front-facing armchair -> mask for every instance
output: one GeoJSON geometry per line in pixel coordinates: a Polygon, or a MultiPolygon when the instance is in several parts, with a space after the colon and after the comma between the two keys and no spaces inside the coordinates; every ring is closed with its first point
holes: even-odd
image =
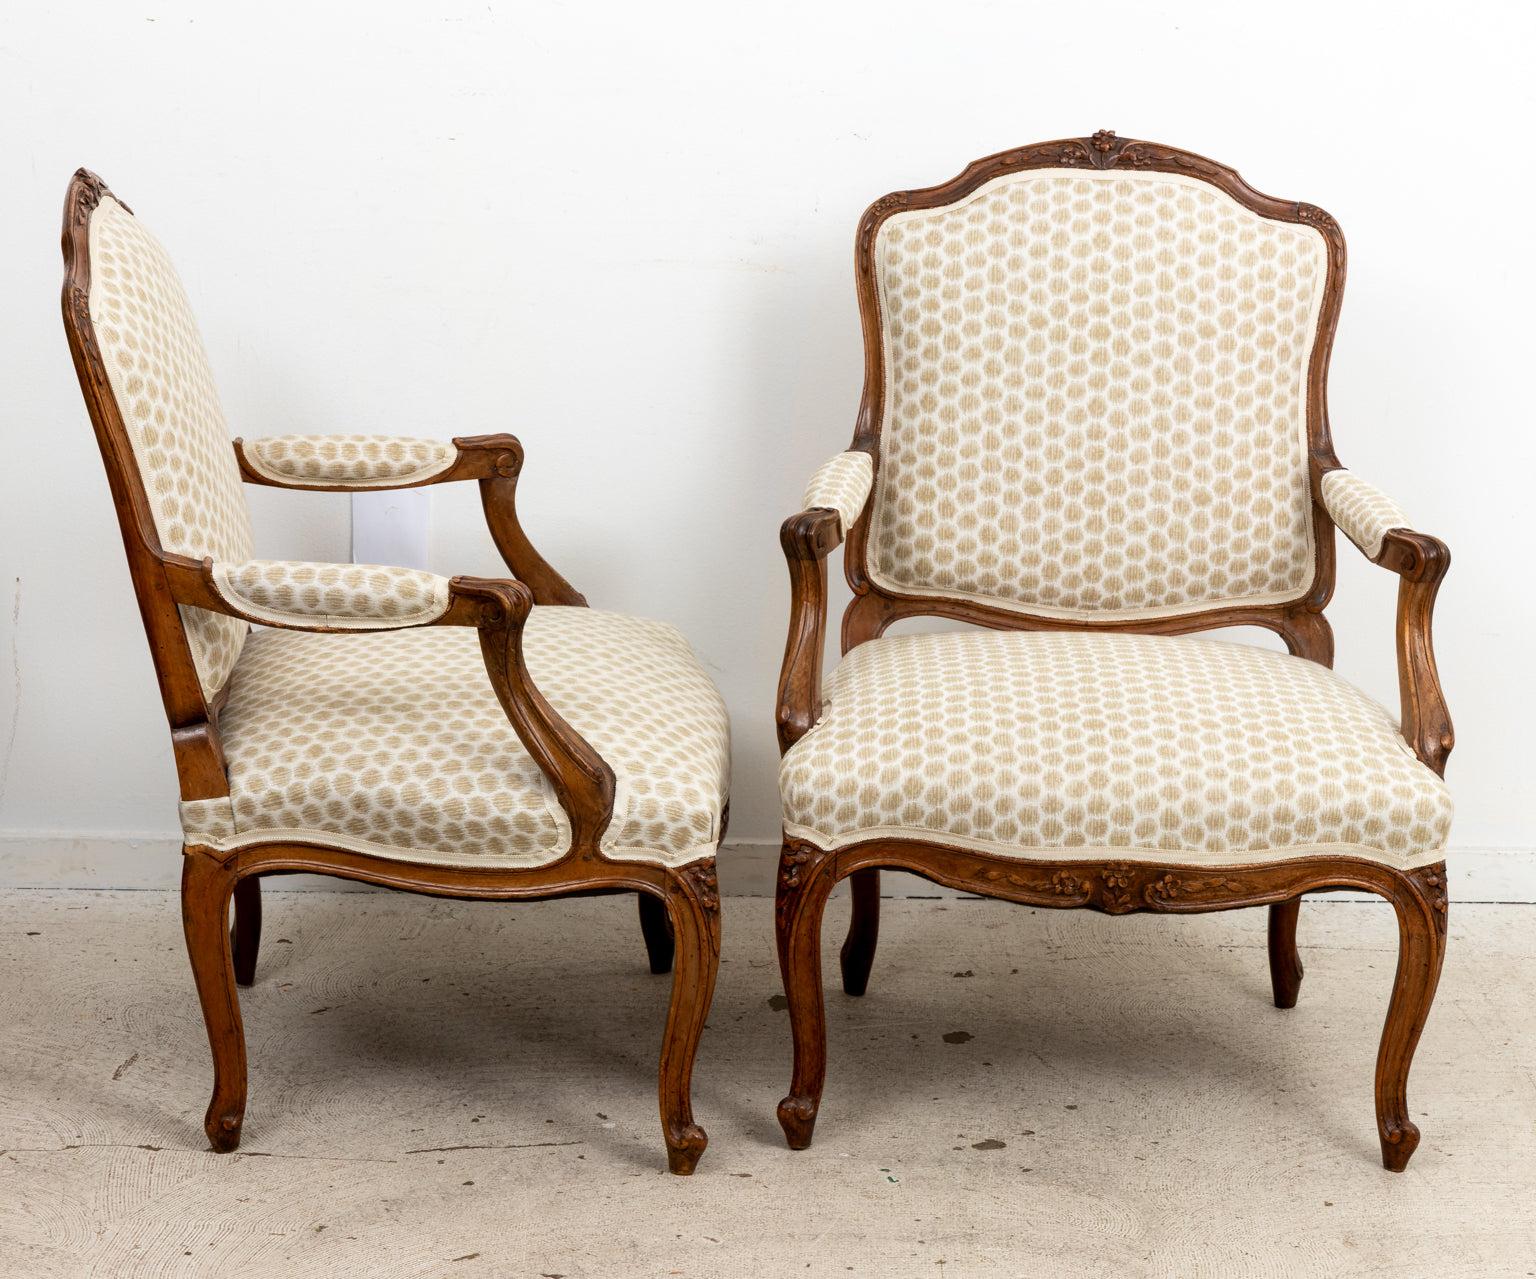
{"type": "Polygon", "coordinates": [[[676,967],[660,1062],[660,1107],[671,1170],[690,1174],[707,1142],[690,1109],[690,1073],[716,978],[720,932],[714,855],[725,831],[729,744],[724,704],[683,638],[669,625],[596,611],[534,550],[516,518],[515,495],[524,452],[510,434],[445,440],[297,435],[231,442],[187,299],[163,249],[95,176],[81,170],[70,185],[64,216],[64,319],[78,375],[102,451],[170,726],[181,786],[184,931],[215,1061],[215,1085],[204,1127],[215,1151],[234,1150],[241,1137],[246,1097],[245,1046],[236,986],[253,982],[260,934],[260,876],[309,871],[442,896],[510,900],[584,893],[635,892],[653,972],[676,967]],[[512,576],[496,581],[385,567],[255,559],[242,482],[338,492],[462,481],[478,482],[489,530],[512,576]]]}
{"type": "Polygon", "coordinates": [[[777,704],[784,834],[776,932],[795,1042],[793,1081],[778,1116],[792,1147],[810,1144],[827,1068],[818,935],[832,885],[850,877],[854,918],[841,954],[844,990],[864,994],[877,941],[880,867],[911,871],[947,886],[1035,906],[1183,913],[1267,904],[1274,1003],[1293,1007],[1302,973],[1295,930],[1305,892],[1368,889],[1395,905],[1402,948],[1375,1075],[1378,1129],[1385,1166],[1401,1171],[1420,1140],[1406,1105],[1406,1075],[1438,981],[1446,937],[1445,853],[1452,807],[1441,776],[1453,739],[1430,644],[1430,612],[1450,555],[1334,456],[1325,410],[1327,360],[1343,287],[1344,241],[1335,220],[1315,207],[1260,195],[1231,169],[1187,152],[1101,133],[984,158],[944,185],[882,197],[863,215],[854,258],[865,342],[865,387],[852,446],[820,469],[781,535],[792,581],[791,621],[777,704]],[[1333,528],[1401,578],[1397,625],[1400,719],[1331,673],[1332,635],[1323,611],[1334,587],[1333,528]],[[827,556],[842,544],[853,598],[842,620],[842,663],[823,680],[827,556]],[[1228,626],[1264,626],[1283,637],[1290,654],[1187,635],[1228,626]],[[926,614],[987,629],[886,636],[894,622],[926,614]]]}

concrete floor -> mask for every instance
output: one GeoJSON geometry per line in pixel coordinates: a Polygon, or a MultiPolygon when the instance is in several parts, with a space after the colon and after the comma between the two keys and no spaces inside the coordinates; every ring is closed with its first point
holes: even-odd
{"type": "Polygon", "coordinates": [[[1372,1064],[1394,963],[1395,929],[1388,907],[1322,902],[1303,911],[1305,979],[1299,1008],[1284,1014],[1269,1005],[1262,911],[1184,919],[1037,912],[977,901],[886,901],[880,953],[867,999],[830,995],[831,1072],[815,1147],[787,1152],[772,1116],[789,1064],[766,899],[728,898],[722,978],[696,1073],[695,1111],[713,1139],[694,1179],[667,1176],[654,1101],[654,1066],[668,981],[648,975],[631,901],[610,899],[514,906],[448,903],[387,894],[269,892],[259,984],[244,997],[253,1072],[243,1151],[231,1157],[206,1153],[200,1125],[211,1071],[171,894],[15,891],[0,895],[0,1267],[8,1275],[544,1276],[967,1275],[1031,1276],[1536,1275],[1536,907],[1455,906],[1448,964],[1412,1081],[1412,1107],[1425,1139],[1406,1175],[1380,1168],[1371,1105],[1372,1064]]]}

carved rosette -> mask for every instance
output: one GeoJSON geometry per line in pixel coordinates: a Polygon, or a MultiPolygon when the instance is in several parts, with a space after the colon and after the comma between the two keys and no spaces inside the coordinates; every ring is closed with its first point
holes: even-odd
{"type": "Polygon", "coordinates": [[[802,870],[812,858],[811,850],[802,846],[786,845],[781,853],[780,872],[781,886],[785,889],[794,889],[799,887],[802,881],[802,870]]]}
{"type": "Polygon", "coordinates": [[[815,874],[831,854],[812,845],[785,843],[781,853],[778,886],[776,896],[775,914],[777,925],[781,930],[786,926],[800,898],[800,890],[809,887],[815,874]]]}
{"type": "Polygon", "coordinates": [[[1298,219],[1302,222],[1316,227],[1325,231],[1335,231],[1339,229],[1337,221],[1329,214],[1320,208],[1306,203],[1299,203],[1296,210],[1298,219]]]}
{"type": "Polygon", "coordinates": [[[1062,905],[1086,904],[1092,889],[1092,884],[1086,876],[1081,877],[1073,871],[1059,870],[1048,877],[985,865],[972,872],[975,879],[1004,888],[1022,889],[1027,893],[1059,899],[1062,905]]]}
{"type": "Polygon", "coordinates": [[[681,876],[688,883],[699,903],[706,911],[714,913],[719,911],[720,905],[717,870],[715,860],[709,860],[693,863],[683,868],[681,876]]]}
{"type": "Polygon", "coordinates": [[[1106,864],[1100,875],[1098,903],[1101,908],[1110,913],[1122,913],[1138,909],[1133,885],[1136,878],[1135,868],[1129,863],[1115,862],[1106,864]]]}
{"type": "Polygon", "coordinates": [[[1161,873],[1153,872],[1153,879],[1142,888],[1143,896],[1149,905],[1157,903],[1172,903],[1182,898],[1193,900],[1238,893],[1243,887],[1237,880],[1223,876],[1181,877],[1168,872],[1161,873]]]}
{"type": "MultiPolygon", "coordinates": [[[[83,225],[93,210],[99,205],[103,198],[110,197],[116,199],[99,176],[87,170],[79,170],[76,175],[72,220],[83,225]]],[[[126,212],[133,213],[121,200],[117,201],[126,212]]]]}
{"type": "Polygon", "coordinates": [[[1443,940],[1448,930],[1448,885],[1445,863],[1441,862],[1407,872],[1407,876],[1415,885],[1431,909],[1436,934],[1443,940]]]}
{"type": "Polygon", "coordinates": [[[1167,168],[1190,168],[1192,157],[1172,149],[1142,142],[1121,140],[1112,130],[1099,130],[1090,137],[1023,148],[1006,156],[1010,167],[1024,168],[1045,167],[1088,167],[1103,170],[1125,167],[1140,169],[1152,166],[1167,168]]]}

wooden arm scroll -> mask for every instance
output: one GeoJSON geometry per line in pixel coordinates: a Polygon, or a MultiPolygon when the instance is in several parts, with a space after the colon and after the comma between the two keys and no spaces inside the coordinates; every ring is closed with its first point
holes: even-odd
{"type": "MultiPolygon", "coordinates": [[[[566,856],[597,856],[600,837],[612,818],[615,787],[613,772],[595,749],[551,706],[533,682],[524,659],[522,641],[524,625],[534,601],[533,591],[524,582],[456,576],[449,581],[450,598],[446,611],[432,620],[400,626],[472,626],[477,628],[488,677],[515,732],[553,788],[571,826],[571,844],[566,856]]],[[[213,562],[162,552],[165,581],[175,603],[240,617],[247,616],[221,594],[214,579],[213,562]]],[[[340,629],[318,616],[307,626],[295,615],[283,623],[293,629],[331,632],[340,629]]]]}
{"type": "Polygon", "coordinates": [[[1437,670],[1432,641],[1432,616],[1437,593],[1450,565],[1450,552],[1445,543],[1433,536],[1397,528],[1384,534],[1381,550],[1372,561],[1398,574],[1400,579],[1396,626],[1396,638],[1403,735],[1419,758],[1441,777],[1456,738],[1437,670]]]}
{"type": "Polygon", "coordinates": [[[824,643],[827,618],[827,556],[843,541],[838,512],[828,509],[814,509],[794,515],[783,523],[780,534],[792,584],[789,629],[778,688],[776,727],[781,753],[785,752],[814,725],[820,712],[824,643]]]}

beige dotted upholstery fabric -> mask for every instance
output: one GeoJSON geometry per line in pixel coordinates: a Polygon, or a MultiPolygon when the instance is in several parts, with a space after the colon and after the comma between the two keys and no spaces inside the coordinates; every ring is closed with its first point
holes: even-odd
{"type": "Polygon", "coordinates": [[[1328,471],[1321,480],[1321,492],[1325,508],[1337,527],[1371,559],[1379,555],[1385,533],[1393,529],[1407,529],[1412,527],[1406,513],[1397,504],[1366,481],[1346,470],[1328,471]]]}
{"type": "Polygon", "coordinates": [[[873,483],[873,463],[870,455],[860,451],[843,452],[829,460],[814,473],[805,491],[801,510],[830,509],[838,512],[841,532],[845,535],[862,513],[873,483]]]}
{"type": "Polygon", "coordinates": [[[277,482],[302,486],[395,487],[418,483],[446,472],[457,460],[457,450],[451,443],[432,439],[365,435],[314,436],[284,435],[241,442],[248,466],[258,474],[277,482]]]}
{"type": "Polygon", "coordinates": [[[1405,870],[1443,857],[1453,808],[1446,786],[1409,749],[1386,710],[1317,663],[1244,645],[1209,640],[1135,635],[973,632],[892,637],[865,642],[846,656],[828,683],[823,719],[783,758],[781,788],[787,833],[829,848],[880,835],[933,840],[1021,858],[1111,857],[1213,864],[1244,864],[1328,851],[1364,856],[1405,870]]]}
{"type": "MultiPolygon", "coordinates": [[[[569,845],[569,824],[544,776],[517,738],[488,680],[474,628],[437,627],[355,635],[260,630],[250,637],[235,674],[221,724],[232,797],[182,804],[185,840],[225,848],[282,837],[437,863],[527,866],[553,862],[569,845]]],[[[728,790],[729,734],[725,705],[681,635],[666,624],[580,608],[533,607],[523,632],[526,661],[536,687],[613,768],[617,783],[614,818],[602,840],[611,857],[676,865],[714,855],[728,790]]]]}
{"type": "Polygon", "coordinates": [[[1305,383],[1326,276],[1326,243],[1313,228],[1263,219],[1205,182],[1170,174],[1044,170],[1001,176],[956,205],[894,214],[881,227],[875,249],[886,371],[880,464],[872,521],[870,569],[877,582],[895,591],[967,598],[1052,616],[1144,615],[1299,598],[1311,584],[1314,554],[1307,466],[1305,383]]]}
{"type": "MultiPolygon", "coordinates": [[[[132,214],[108,197],[93,212],[89,233],[91,266],[89,310],[113,394],[121,412],[148,499],[158,539],[165,551],[201,558],[242,561],[252,554],[251,530],[239,472],[205,352],[186,294],[165,251],[132,214]]],[[[185,606],[181,612],[204,693],[211,695],[223,686],[239,655],[248,627],[242,620],[185,606]]]]}
{"type": "Polygon", "coordinates": [[[443,616],[451,601],[450,580],[424,571],[388,566],[251,560],[236,564],[214,563],[212,573],[217,591],[230,604],[252,620],[278,626],[313,627],[318,623],[338,629],[376,629],[424,624],[443,616]]]}

